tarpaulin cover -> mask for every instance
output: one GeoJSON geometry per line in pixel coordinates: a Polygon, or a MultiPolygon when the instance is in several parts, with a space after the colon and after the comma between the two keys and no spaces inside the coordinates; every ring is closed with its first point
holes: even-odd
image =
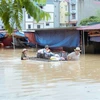
{"type": "Polygon", "coordinates": [[[35,36],[37,44],[41,45],[42,46],[49,45],[51,47],[63,47],[61,46],[66,47],[74,47],[79,46],[80,42],[80,38],[79,31],[75,30],[48,30],[50,31],[46,30],[45,31],[41,30],[43,31],[36,31],[35,36]]]}
{"type": "Polygon", "coordinates": [[[0,33],[0,38],[4,38],[6,34],[7,33],[0,33]]]}
{"type": "Polygon", "coordinates": [[[25,34],[21,32],[17,31],[17,33],[16,31],[14,35],[16,36],[25,37],[25,34]]]}
{"type": "Polygon", "coordinates": [[[90,41],[99,42],[100,42],[100,36],[92,36],[94,37],[90,37],[90,41]]]}
{"type": "MultiPolygon", "coordinates": [[[[26,35],[21,32],[18,31],[14,33],[15,36],[24,37],[26,37],[24,36],[26,35]]],[[[0,34],[0,38],[4,38],[6,34],[5,32],[1,33],[0,34]]]]}

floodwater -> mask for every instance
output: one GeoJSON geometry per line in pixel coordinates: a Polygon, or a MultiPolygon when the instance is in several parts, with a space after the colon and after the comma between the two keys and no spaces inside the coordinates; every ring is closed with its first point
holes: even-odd
{"type": "MultiPolygon", "coordinates": [[[[20,58],[21,53],[21,49],[11,50],[13,49],[0,49],[0,100],[100,100],[100,55],[95,55],[91,54],[81,55],[80,61],[69,61],[51,62],[35,61],[31,60],[27,60],[21,61],[20,58]]],[[[33,49],[29,49],[28,53],[30,57],[31,56],[35,56],[35,53],[33,49]]]]}

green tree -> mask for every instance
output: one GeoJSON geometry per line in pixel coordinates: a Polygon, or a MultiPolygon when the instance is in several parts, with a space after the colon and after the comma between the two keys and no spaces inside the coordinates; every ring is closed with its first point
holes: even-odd
{"type": "Polygon", "coordinates": [[[17,29],[21,30],[21,25],[23,17],[23,9],[25,9],[27,13],[31,16],[38,22],[41,20],[48,20],[49,17],[50,19],[50,15],[46,12],[43,11],[39,5],[42,6],[40,5],[44,5],[46,4],[46,0],[0,0],[0,18],[4,25],[4,27],[7,31],[8,30],[9,33],[12,33],[14,29],[15,25],[17,28],[17,29]]]}
{"type": "Polygon", "coordinates": [[[96,16],[89,16],[91,17],[81,20],[80,25],[87,25],[93,23],[100,22],[100,17],[96,16]]]}

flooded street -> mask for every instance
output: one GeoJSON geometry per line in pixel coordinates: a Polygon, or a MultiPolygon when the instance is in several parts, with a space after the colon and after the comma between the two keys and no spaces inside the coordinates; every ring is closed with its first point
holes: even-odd
{"type": "MultiPolygon", "coordinates": [[[[95,55],[91,54],[81,55],[81,57],[80,61],[67,61],[47,62],[41,61],[27,60],[23,60],[25,61],[20,60],[21,52],[22,49],[18,49],[14,50],[10,49],[0,49],[0,100],[100,100],[100,55],[95,55]]],[[[28,51],[29,56],[35,56],[35,52],[33,52],[33,49],[29,49],[29,53],[28,51]]]]}

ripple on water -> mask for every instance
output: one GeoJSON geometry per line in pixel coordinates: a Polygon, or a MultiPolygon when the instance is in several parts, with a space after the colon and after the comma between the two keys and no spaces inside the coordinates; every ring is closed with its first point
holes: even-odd
{"type": "MultiPolygon", "coordinates": [[[[100,93],[100,58],[98,54],[98,56],[92,55],[86,55],[85,58],[82,56],[80,62],[44,62],[28,60],[26,61],[21,61],[20,58],[20,54],[21,50],[15,50],[13,53],[13,50],[10,50],[6,52],[4,49],[2,52],[3,54],[0,55],[0,100],[100,100],[99,91],[100,93]]],[[[31,53],[29,52],[31,55],[32,53],[31,51],[31,53]]]]}

